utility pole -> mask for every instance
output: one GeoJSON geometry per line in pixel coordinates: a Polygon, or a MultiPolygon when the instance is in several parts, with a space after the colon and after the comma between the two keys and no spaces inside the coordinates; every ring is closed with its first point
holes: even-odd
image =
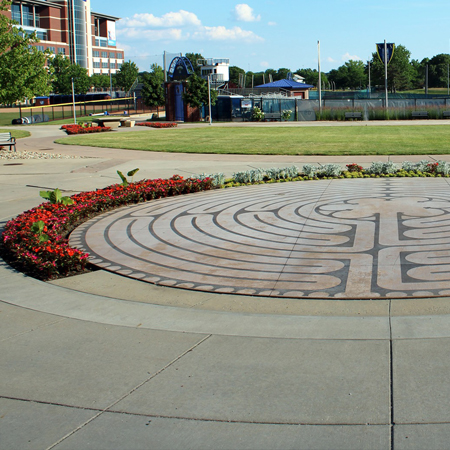
{"type": "Polygon", "coordinates": [[[76,114],[75,97],[74,80],[73,76],[71,79],[72,89],[72,94],[73,110],[74,122],[75,126],[77,123],[76,118],[76,114]]]}
{"type": "Polygon", "coordinates": [[[318,68],[319,74],[318,85],[319,103],[319,110],[321,113],[322,109],[322,102],[321,83],[321,71],[320,52],[320,41],[318,41],[318,68]]]}

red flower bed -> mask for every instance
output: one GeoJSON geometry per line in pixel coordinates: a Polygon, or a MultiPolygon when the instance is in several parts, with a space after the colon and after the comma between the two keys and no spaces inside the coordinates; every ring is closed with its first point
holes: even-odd
{"type": "Polygon", "coordinates": [[[143,122],[139,123],[136,123],[137,126],[144,126],[156,128],[170,128],[177,127],[177,123],[168,123],[150,122],[143,122]]]}
{"type": "Polygon", "coordinates": [[[92,126],[88,127],[84,127],[80,125],[74,124],[70,125],[62,125],[61,129],[65,130],[68,135],[83,134],[101,132],[110,131],[111,127],[92,126]]]}
{"type": "Polygon", "coordinates": [[[82,271],[86,268],[88,255],[79,250],[70,247],[68,243],[68,233],[81,223],[103,212],[122,206],[147,201],[158,198],[212,189],[212,180],[208,178],[204,180],[188,179],[176,175],[169,179],[143,180],[135,183],[131,183],[126,187],[118,184],[94,191],[77,194],[71,197],[74,202],[72,205],[54,204],[47,202],[22,214],[6,223],[4,231],[0,238],[1,252],[5,258],[9,262],[17,269],[27,274],[42,280],[52,279],[82,271]],[[48,239],[42,240],[36,230],[32,230],[33,225],[40,221],[44,223],[43,231],[48,239]]]}

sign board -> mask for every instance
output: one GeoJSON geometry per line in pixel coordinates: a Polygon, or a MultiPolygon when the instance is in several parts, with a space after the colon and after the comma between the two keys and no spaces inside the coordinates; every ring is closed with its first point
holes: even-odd
{"type": "MultiPolygon", "coordinates": [[[[380,60],[384,65],[385,63],[385,44],[383,43],[378,43],[379,44],[376,44],[377,48],[377,52],[380,60]]],[[[394,43],[386,43],[387,63],[388,64],[389,64],[392,58],[394,53],[395,45],[394,43]]]]}
{"type": "Polygon", "coordinates": [[[241,102],[241,107],[244,108],[251,108],[252,106],[252,100],[242,99],[241,102]]]}
{"type": "Polygon", "coordinates": [[[107,30],[108,42],[108,46],[116,46],[116,37],[115,22],[113,21],[107,21],[107,30]]]}

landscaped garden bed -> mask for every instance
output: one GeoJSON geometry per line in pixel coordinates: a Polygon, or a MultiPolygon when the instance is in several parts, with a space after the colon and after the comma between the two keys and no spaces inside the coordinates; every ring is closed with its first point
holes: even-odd
{"type": "Polygon", "coordinates": [[[143,126],[155,128],[172,128],[177,127],[177,123],[168,123],[150,122],[143,122],[139,123],[136,123],[137,126],[143,126]]]}
{"type": "Polygon", "coordinates": [[[59,190],[47,193],[50,201],[44,203],[37,207],[23,213],[6,223],[5,228],[0,240],[1,253],[5,260],[15,268],[29,275],[42,280],[47,280],[61,277],[84,271],[88,264],[88,255],[69,246],[68,235],[75,227],[97,215],[118,207],[147,201],[159,198],[207,190],[211,189],[211,180],[207,178],[202,180],[194,179],[185,179],[176,175],[169,179],[144,180],[126,185],[116,184],[106,188],[88,192],[84,192],[68,197],[61,197],[59,190]]]}
{"type": "Polygon", "coordinates": [[[99,126],[92,126],[90,123],[86,126],[78,124],[69,124],[67,125],[62,125],[61,128],[62,129],[69,135],[87,134],[92,133],[104,132],[111,131],[111,127],[99,126]]]}
{"type": "MultiPolygon", "coordinates": [[[[70,197],[62,197],[59,190],[41,192],[41,196],[50,200],[30,210],[7,222],[0,240],[0,251],[5,260],[14,267],[29,275],[42,280],[48,280],[82,272],[88,267],[88,255],[70,246],[68,242],[68,235],[75,227],[97,215],[121,206],[139,203],[159,198],[219,188],[257,184],[307,180],[394,177],[450,177],[450,163],[443,161],[433,162],[423,160],[416,163],[406,161],[399,165],[389,162],[373,162],[367,169],[357,164],[349,164],[344,168],[337,164],[312,165],[307,163],[301,170],[296,165],[282,168],[256,169],[234,173],[232,178],[226,180],[223,173],[202,174],[186,179],[176,175],[169,179],[144,180],[134,183],[129,183],[124,175],[118,172],[123,182],[99,190],[77,194],[70,197]]],[[[127,174],[129,176],[135,175],[137,168],[127,174]]]]}

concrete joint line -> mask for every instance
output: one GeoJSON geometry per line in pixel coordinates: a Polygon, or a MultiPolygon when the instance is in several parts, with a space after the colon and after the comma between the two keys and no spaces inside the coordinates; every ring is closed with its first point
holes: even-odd
{"type": "Polygon", "coordinates": [[[28,330],[11,336],[1,339],[0,338],[0,342],[3,342],[29,333],[32,332],[36,331],[40,329],[48,327],[53,325],[67,320],[68,319],[63,317],[58,320],[49,323],[43,324],[34,328],[28,330]]]}
{"type": "Polygon", "coordinates": [[[106,412],[120,402],[129,396],[141,387],[158,375],[175,363],[188,353],[192,351],[212,336],[213,335],[207,335],[202,339],[167,364],[162,368],[157,371],[138,385],[118,399],[94,416],[64,436],[56,442],[47,448],[46,450],[50,450],[83,428],[97,418],[106,412]]]}

